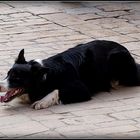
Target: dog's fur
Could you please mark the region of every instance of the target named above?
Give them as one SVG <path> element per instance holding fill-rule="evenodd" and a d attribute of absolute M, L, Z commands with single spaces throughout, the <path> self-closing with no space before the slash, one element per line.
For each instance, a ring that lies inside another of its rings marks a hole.
<path fill-rule="evenodd" d="M 130 53 L 126 48 L 119 44 L 115 42 L 111 41 L 99 40 L 94 41 L 84 44 L 80 44 L 63 52 L 49 58 L 42 60 L 32 60 L 28 62 L 25 59 L 24 54 L 24 50 L 21 50 L 12 68 L 9 70 L 7 78 L 9 88 L 24 88 L 30 99 L 34 108 L 38 109 L 45 108 L 52 105 L 60 103 L 60 102 L 64 104 L 86 101 L 90 100 L 92 96 L 96 93 L 100 91 L 108 91 L 112 88 L 111 81 L 117 81 L 120 85 L 129 86 L 138 86 L 140 83 L 140 66 L 135 62 Z"/>

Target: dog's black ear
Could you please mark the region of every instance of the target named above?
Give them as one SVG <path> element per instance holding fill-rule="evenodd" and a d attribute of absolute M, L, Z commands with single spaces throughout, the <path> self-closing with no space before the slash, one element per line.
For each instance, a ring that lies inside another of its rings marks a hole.
<path fill-rule="evenodd" d="M 19 53 L 19 54 L 16 60 L 15 59 L 15 63 L 20 64 L 26 64 L 27 63 L 24 56 L 24 49 L 22 49 Z"/>

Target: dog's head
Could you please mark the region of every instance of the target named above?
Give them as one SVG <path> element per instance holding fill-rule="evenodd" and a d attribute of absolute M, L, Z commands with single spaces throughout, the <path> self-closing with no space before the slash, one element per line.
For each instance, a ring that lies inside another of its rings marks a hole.
<path fill-rule="evenodd" d="M 14 64 L 10 70 L 8 71 L 7 76 L 4 81 L 5 82 L 0 82 L 0 87 L 5 87 L 3 88 L 7 89 L 7 92 L 2 101 L 3 102 L 8 102 L 15 98 L 16 97 L 21 95 L 25 93 L 26 92 L 28 92 L 28 88 L 31 87 L 35 86 L 36 82 L 40 83 L 44 81 L 42 80 L 46 80 L 46 78 L 47 68 L 42 67 L 39 63 L 36 62 L 30 63 L 25 60 L 24 53 L 24 49 L 22 49 L 19 54 Z"/>

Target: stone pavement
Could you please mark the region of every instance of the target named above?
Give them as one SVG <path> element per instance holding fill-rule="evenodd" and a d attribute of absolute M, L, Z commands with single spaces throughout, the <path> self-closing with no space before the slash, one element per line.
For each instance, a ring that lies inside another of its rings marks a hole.
<path fill-rule="evenodd" d="M 84 43 L 96 39 L 104 39 L 116 41 L 127 47 L 135 58 L 137 62 L 140 62 L 140 2 L 58 2 L 49 2 L 45 1 L 31 2 L 20 2 L 4 1 L 0 3 L 0 79 L 4 78 L 8 69 L 11 67 L 19 51 L 23 48 L 25 49 L 25 55 L 27 60 L 39 58 L 46 58 L 63 51 L 80 43 Z M 0 138 L 80 138 L 133 138 L 140 137 L 140 87 L 135 87 L 131 88 L 121 88 L 117 90 L 114 90 L 109 93 L 100 93 L 94 96 L 93 99 L 87 102 L 67 105 L 60 105 L 41 110 L 34 110 L 27 104 L 22 104 L 20 100 L 16 99 L 9 103 L 5 104 L 4 103 L 0 104 Z"/>

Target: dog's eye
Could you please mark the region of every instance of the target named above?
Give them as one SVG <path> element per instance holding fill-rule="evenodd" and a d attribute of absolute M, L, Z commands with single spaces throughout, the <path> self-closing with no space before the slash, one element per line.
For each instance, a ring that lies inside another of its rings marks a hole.
<path fill-rule="evenodd" d="M 15 77 L 15 74 L 13 73 L 10 74 L 11 77 Z"/>

